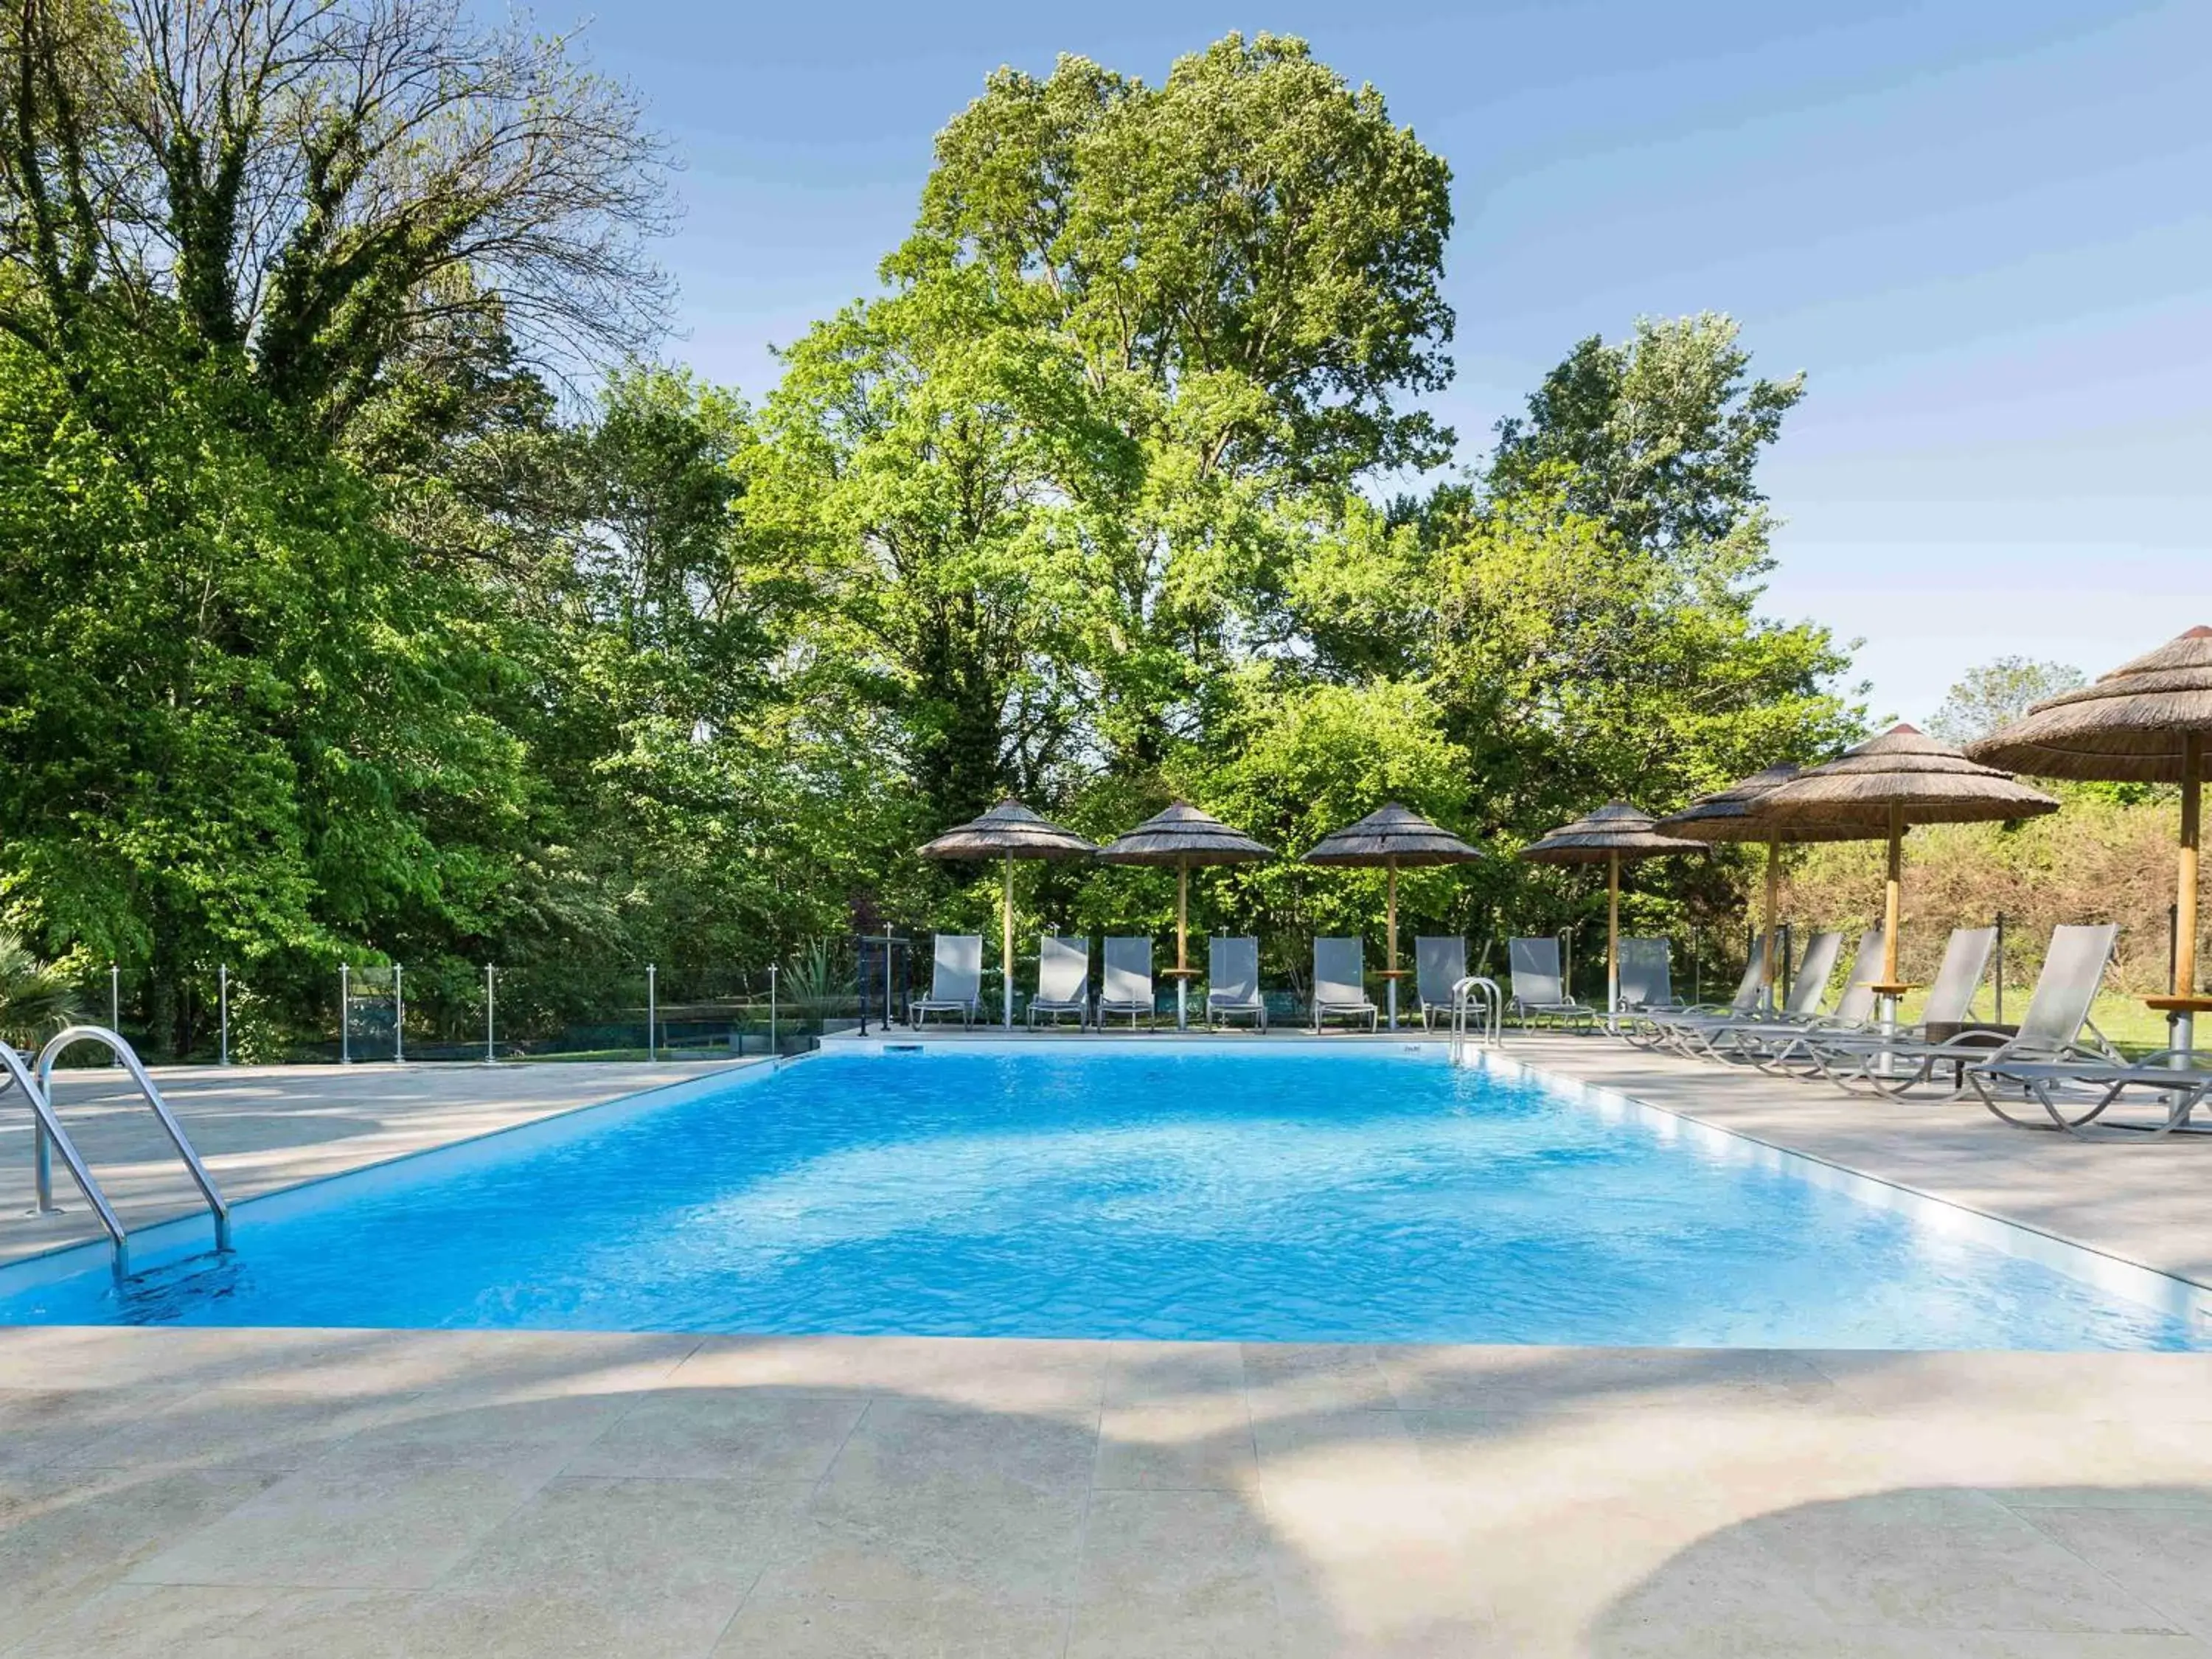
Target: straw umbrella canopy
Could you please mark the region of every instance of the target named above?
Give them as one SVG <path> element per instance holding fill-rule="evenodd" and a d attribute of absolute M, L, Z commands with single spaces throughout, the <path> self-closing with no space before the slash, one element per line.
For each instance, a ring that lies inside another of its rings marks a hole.
<path fill-rule="evenodd" d="M 1390 1026 L 1396 1029 L 1396 980 L 1402 975 L 1396 968 L 1398 873 L 1401 868 L 1433 866 L 1475 861 L 1485 856 L 1477 848 L 1443 830 L 1401 803 L 1392 802 L 1322 840 L 1304 855 L 1304 862 L 1320 866 L 1382 867 L 1388 871 L 1388 922 L 1385 979 L 1388 983 Z"/>
<path fill-rule="evenodd" d="M 2212 627 L 2198 626 L 2083 687 L 2036 703 L 2023 718 L 1967 746 L 1973 759 L 2039 776 L 2075 779 L 2176 782 L 2181 786 L 2180 844 L 2177 887 L 2177 938 L 2170 995 L 2149 1000 L 2174 1021 L 2176 1048 L 2189 1046 L 2195 1013 L 2212 1007 L 2212 999 L 2197 994 L 2194 976 L 2199 915 L 2198 866 L 2202 786 L 2207 738 L 2212 736 Z"/>
<path fill-rule="evenodd" d="M 1619 953 L 1620 866 L 1624 858 L 1633 860 L 1705 850 L 1703 842 L 1676 838 L 1657 831 L 1654 816 L 1626 801 L 1616 799 L 1577 820 L 1559 828 L 1521 850 L 1519 856 L 1535 861 L 1564 864 L 1605 862 L 1608 869 L 1607 1012 L 1617 1011 L 1619 996 Z"/>
<path fill-rule="evenodd" d="M 1723 790 L 1698 797 L 1681 810 L 1658 821 L 1658 833 L 1710 843 L 1757 842 L 1765 843 L 1765 906 L 1761 955 L 1762 999 L 1771 1006 L 1777 974 L 1777 940 L 1781 845 L 1863 838 L 1863 830 L 1849 825 L 1784 822 L 1760 809 L 1772 792 L 1800 775 L 1800 767 L 1785 762 L 1767 768 Z"/>
<path fill-rule="evenodd" d="M 1178 980 L 1178 1024 L 1184 1019 L 1184 989 L 1194 970 L 1187 960 L 1188 873 L 1193 867 L 1259 861 L 1275 857 L 1274 851 L 1180 799 L 1167 808 L 1100 849 L 1098 856 L 1103 862 L 1176 867 L 1178 878 L 1176 968 L 1169 972 Z"/>
<path fill-rule="evenodd" d="M 1014 970 L 1012 871 L 1015 860 L 1042 860 L 1086 858 L 1098 850 L 1091 842 L 1040 817 L 1010 796 L 978 817 L 946 831 L 918 849 L 922 857 L 947 861 L 1002 860 L 1002 1020 L 1008 1028 L 1012 1025 Z"/>
<path fill-rule="evenodd" d="M 1892 1000 L 1910 988 L 1898 981 L 1898 962 L 1903 834 L 1911 824 L 2019 818 L 2057 811 L 2057 799 L 2014 781 L 2009 773 L 1975 763 L 1960 750 L 1902 723 L 1833 761 L 1808 769 L 1762 799 L 1761 810 L 1784 823 L 1858 828 L 1861 839 L 1887 838 L 1888 847 L 1884 920 L 1884 965 L 1875 993 Z"/>

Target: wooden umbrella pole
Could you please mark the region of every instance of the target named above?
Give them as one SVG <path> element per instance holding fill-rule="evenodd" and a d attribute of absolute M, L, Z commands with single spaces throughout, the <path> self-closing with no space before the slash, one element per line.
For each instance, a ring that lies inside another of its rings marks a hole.
<path fill-rule="evenodd" d="M 1178 878 L 1177 949 L 1177 1028 L 1179 1031 L 1187 1029 L 1187 1000 L 1188 982 L 1187 952 L 1187 921 L 1189 866 L 1187 858 L 1177 860 Z"/>
<path fill-rule="evenodd" d="M 1396 977 L 1398 865 L 1394 854 L 1387 861 L 1388 878 L 1386 975 L 1389 1027 L 1395 1031 L 1397 1028 L 1397 981 Z"/>
<path fill-rule="evenodd" d="M 1187 919 L 1189 867 L 1186 860 L 1178 860 L 1177 968 L 1179 973 L 1187 970 Z"/>
<path fill-rule="evenodd" d="M 1614 850 L 1608 853 L 1608 941 L 1607 961 L 1608 985 L 1608 1013 L 1617 1013 L 1619 1010 L 1619 944 L 1620 860 L 1619 852 Z"/>
<path fill-rule="evenodd" d="M 1003 860 L 1002 897 L 1002 1024 L 1011 1030 L 1015 973 L 1013 913 L 1013 858 L 1010 853 Z"/>
<path fill-rule="evenodd" d="M 1889 805 L 1888 840 L 1884 922 L 1884 982 L 1894 986 L 1899 977 L 1899 937 L 1900 927 L 1903 803 L 1894 800 Z"/>
<path fill-rule="evenodd" d="M 2203 744 L 2203 734 L 2191 732 L 2185 735 L 2181 799 L 2180 843 L 2177 888 L 2177 938 L 2172 989 L 2177 998 L 2193 994 L 2199 917 L 2199 861 Z"/>
<path fill-rule="evenodd" d="M 2176 925 L 2172 990 L 2174 1006 L 2170 1016 L 2169 1046 L 2178 1051 L 2174 1064 L 2185 1069 L 2195 1047 L 2194 1028 L 2197 954 L 2199 917 L 2199 861 L 2203 735 L 2193 732 L 2185 733 L 2181 787 L 2180 843 L 2177 876 Z"/>
<path fill-rule="evenodd" d="M 1779 839 L 1771 836 L 1766 842 L 1765 891 L 1764 928 L 1762 938 L 1760 977 L 1763 1005 L 1770 1010 L 1775 1006 L 1776 952 L 1779 885 Z"/>

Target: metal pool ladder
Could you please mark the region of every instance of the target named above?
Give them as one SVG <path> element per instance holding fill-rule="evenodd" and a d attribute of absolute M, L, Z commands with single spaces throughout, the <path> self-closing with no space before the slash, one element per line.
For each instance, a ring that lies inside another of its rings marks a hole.
<path fill-rule="evenodd" d="M 52 1152 L 57 1149 L 82 1194 L 96 1213 L 112 1243 L 115 1276 L 120 1280 L 129 1273 L 129 1246 L 126 1231 L 95 1177 L 60 1121 L 52 1099 L 52 1074 L 56 1060 L 69 1048 L 89 1041 L 112 1051 L 155 1115 L 191 1176 L 210 1214 L 217 1252 L 231 1250 L 228 1207 L 162 1096 L 128 1042 L 115 1031 L 92 1024 L 69 1027 L 48 1040 L 29 1067 L 11 1045 L 0 1041 L 0 1096 L 10 1083 L 21 1088 L 30 1103 L 34 1120 L 34 1170 L 38 1213 L 58 1212 L 52 1200 Z"/>
<path fill-rule="evenodd" d="M 1473 1041 L 1495 1047 L 1502 1044 L 1502 994 L 1495 981 L 1480 975 L 1466 975 L 1454 984 L 1449 1048 L 1450 1063 L 1458 1066 L 1468 1063 L 1470 1019 L 1474 1022 Z"/>

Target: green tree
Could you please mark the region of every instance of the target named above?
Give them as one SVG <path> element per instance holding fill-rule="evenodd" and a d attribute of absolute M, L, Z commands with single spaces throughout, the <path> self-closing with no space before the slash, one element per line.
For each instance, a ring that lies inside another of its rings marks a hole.
<path fill-rule="evenodd" d="M 2031 705 L 2087 684 L 2085 675 L 2071 665 L 2008 654 L 1969 671 L 1950 688 L 1942 706 L 1928 723 L 1930 733 L 1949 743 L 1963 744 L 1985 736 L 2025 714 Z"/>
<path fill-rule="evenodd" d="M 1528 400 L 1528 414 L 1499 422 L 1488 484 L 1500 496 L 1554 488 L 1562 478 L 1568 507 L 1603 521 L 1628 544 L 1652 551 L 1680 553 L 1730 538 L 1752 539 L 1764 554 L 1766 520 L 1754 475 L 1758 457 L 1778 437 L 1784 416 L 1804 396 L 1802 374 L 1778 381 L 1748 378 L 1749 355 L 1738 343 L 1738 325 L 1725 315 L 1705 314 L 1668 320 L 1638 319 L 1628 340 L 1612 345 L 1595 335 L 1580 342 Z"/>
<path fill-rule="evenodd" d="M 100 389 L 87 367 L 116 328 L 173 337 L 186 351 L 240 363 L 262 390 L 333 431 L 346 426 L 398 356 L 487 318 L 550 355 L 637 347 L 657 332 L 668 289 L 642 254 L 642 240 L 668 222 L 665 155 L 626 90 L 580 68 L 570 40 L 471 22 L 454 0 L 395 4 L 373 0 L 180 0 L 163 5 L 20 0 L 0 12 L 0 266 L 17 279 L 0 287 L 0 329 L 43 357 L 81 394 Z"/>
<path fill-rule="evenodd" d="M 66 974 L 38 958 L 17 932 L 0 928 L 0 1041 L 30 1049 L 77 1018 L 77 994 Z"/>

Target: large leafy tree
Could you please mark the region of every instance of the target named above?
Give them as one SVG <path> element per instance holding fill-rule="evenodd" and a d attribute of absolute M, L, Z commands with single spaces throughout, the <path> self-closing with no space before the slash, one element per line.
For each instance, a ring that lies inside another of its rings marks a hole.
<path fill-rule="evenodd" d="M 100 388 L 88 365 L 115 329 L 174 336 L 186 349 L 240 363 L 266 392 L 332 430 L 343 427 L 374 392 L 395 355 L 487 318 L 542 350 L 636 347 L 653 335 L 666 293 L 641 242 L 668 217 L 662 152 L 625 90 L 580 68 L 567 40 L 472 22 L 457 0 L 18 0 L 0 15 L 0 329 L 56 367 L 80 393 Z"/>

